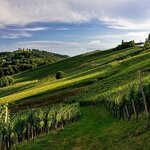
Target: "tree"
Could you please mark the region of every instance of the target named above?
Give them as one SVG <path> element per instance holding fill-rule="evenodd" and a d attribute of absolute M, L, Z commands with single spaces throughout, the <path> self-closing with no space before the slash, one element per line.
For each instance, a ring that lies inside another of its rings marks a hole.
<path fill-rule="evenodd" d="M 4 72 L 3 69 L 0 69 L 0 78 L 4 76 Z"/>
<path fill-rule="evenodd" d="M 150 46 L 150 45 L 149 41 L 146 41 L 144 45 L 144 49 L 148 49 Z"/>
<path fill-rule="evenodd" d="M 0 87 L 4 87 L 9 85 L 8 81 L 6 77 L 2 77 L 1 79 L 0 77 Z"/>
<path fill-rule="evenodd" d="M 150 41 L 150 33 L 148 36 L 148 41 Z"/>
<path fill-rule="evenodd" d="M 58 79 L 62 79 L 64 74 L 62 71 L 58 71 L 55 76 L 57 80 Z"/>
<path fill-rule="evenodd" d="M 148 38 L 146 38 L 146 40 L 144 44 L 144 49 L 148 49 L 150 46 L 150 35 L 149 33 Z"/>
<path fill-rule="evenodd" d="M 14 82 L 13 78 L 9 76 L 3 76 L 5 77 L 1 77 L 0 80 L 0 87 L 5 87 L 9 85 L 12 85 Z"/>
<path fill-rule="evenodd" d="M 12 85 L 14 82 L 14 80 L 11 76 L 7 76 L 7 78 L 9 85 Z"/>

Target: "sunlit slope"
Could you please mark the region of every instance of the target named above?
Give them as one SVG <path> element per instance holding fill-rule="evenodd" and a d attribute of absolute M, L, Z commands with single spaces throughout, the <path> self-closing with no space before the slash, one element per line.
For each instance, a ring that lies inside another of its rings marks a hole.
<path fill-rule="evenodd" d="M 113 90 L 117 90 L 118 86 L 123 86 L 129 82 L 134 82 L 137 78 L 137 71 L 143 69 L 149 68 L 150 64 L 150 50 L 148 49 L 144 50 L 143 48 L 135 47 L 133 48 L 125 49 L 117 51 L 115 50 L 98 51 L 81 55 L 63 60 L 43 67 L 38 68 L 34 70 L 22 73 L 14 76 L 16 84 L 12 86 L 0 89 L 0 103 L 13 102 L 17 101 L 20 103 L 24 103 L 32 101 L 37 101 L 52 95 L 57 95 L 77 89 L 78 89 L 80 94 L 76 93 L 78 94 L 72 99 L 84 100 L 91 101 L 96 100 L 99 96 L 107 91 L 108 92 Z M 55 80 L 55 73 L 58 71 L 64 71 L 64 78 L 60 80 Z M 142 77 L 146 80 L 150 79 L 149 78 L 149 71 Z M 73 96 L 70 93 L 69 97 Z"/>
<path fill-rule="evenodd" d="M 90 69 L 101 67 L 99 66 L 104 65 L 116 60 L 121 60 L 130 56 L 136 55 L 138 53 L 142 52 L 143 50 L 139 48 L 133 48 L 129 49 L 125 49 L 118 51 L 111 50 L 99 51 L 88 53 L 81 55 L 69 58 L 52 64 L 37 68 L 35 70 L 22 73 L 15 76 L 14 77 L 16 80 L 18 82 L 30 80 L 40 79 L 47 76 L 52 75 L 53 75 L 59 70 L 64 71 L 66 72 L 66 76 L 74 75 L 75 74 L 83 72 L 81 71 L 92 70 Z"/>

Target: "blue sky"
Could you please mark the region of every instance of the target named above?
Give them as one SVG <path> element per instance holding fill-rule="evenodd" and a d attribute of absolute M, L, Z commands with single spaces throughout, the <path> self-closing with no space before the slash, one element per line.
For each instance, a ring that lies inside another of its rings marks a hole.
<path fill-rule="evenodd" d="M 0 0 L 0 51 L 12 51 L 18 48 L 32 48 L 43 49 L 49 51 L 58 53 L 71 55 L 71 56 L 99 49 L 107 49 L 115 46 L 120 43 L 121 39 L 126 40 L 144 41 L 150 31 L 150 9 L 149 0 L 104 0 L 36 0 Z"/>

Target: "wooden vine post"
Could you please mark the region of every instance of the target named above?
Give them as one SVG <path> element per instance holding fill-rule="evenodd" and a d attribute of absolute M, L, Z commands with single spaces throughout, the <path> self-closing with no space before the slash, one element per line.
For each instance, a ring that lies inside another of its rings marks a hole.
<path fill-rule="evenodd" d="M 143 97 L 144 103 L 145 112 L 148 119 L 147 127 L 147 131 L 150 127 L 150 112 L 149 112 L 147 103 L 146 98 L 143 87 L 142 80 L 141 71 L 138 72 L 139 76 L 139 87 Z"/>
<path fill-rule="evenodd" d="M 5 119 L 6 131 L 6 135 L 5 139 L 6 147 L 7 150 L 10 150 L 10 140 L 9 135 L 10 137 L 9 132 L 9 116 L 8 105 L 6 105 L 5 108 Z"/>
<path fill-rule="evenodd" d="M 131 97 L 132 108 L 135 116 L 136 122 L 138 118 L 138 114 L 137 116 L 138 112 L 137 114 L 135 103 L 133 98 Z M 130 94 L 132 94 L 131 91 L 132 93 L 132 89 L 129 83 L 128 85 L 130 92 Z"/>

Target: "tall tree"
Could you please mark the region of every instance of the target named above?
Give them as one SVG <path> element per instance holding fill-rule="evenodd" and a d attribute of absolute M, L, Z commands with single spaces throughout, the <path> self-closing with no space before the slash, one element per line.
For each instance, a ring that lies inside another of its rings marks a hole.
<path fill-rule="evenodd" d="M 150 41 L 150 33 L 148 36 L 148 41 Z"/>

